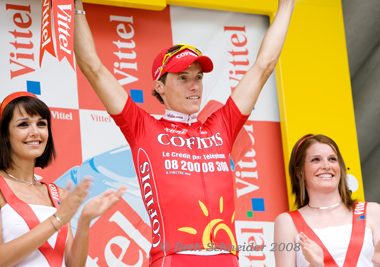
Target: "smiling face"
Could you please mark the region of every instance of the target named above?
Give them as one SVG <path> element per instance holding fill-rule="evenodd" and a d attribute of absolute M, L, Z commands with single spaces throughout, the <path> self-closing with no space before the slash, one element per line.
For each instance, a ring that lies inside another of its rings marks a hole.
<path fill-rule="evenodd" d="M 12 162 L 17 162 L 20 160 L 35 160 L 42 155 L 45 150 L 47 143 L 49 135 L 48 126 L 48 121 L 44 119 L 39 115 L 34 115 L 32 116 L 27 114 L 22 106 L 18 106 L 20 107 L 14 109 L 13 115 L 10 121 L 9 126 L 9 136 L 10 150 Z"/>
<path fill-rule="evenodd" d="M 341 175 L 341 171 L 337 155 L 330 145 L 317 142 L 308 147 L 306 154 L 303 171 L 304 171 L 304 176 L 306 183 L 306 187 L 308 191 L 313 190 L 321 190 L 325 191 L 338 190 L 338 187 Z"/>
<path fill-rule="evenodd" d="M 157 82 L 156 89 L 155 89 L 161 96 L 164 102 L 165 108 L 169 110 L 180 112 L 186 114 L 193 114 L 199 111 L 202 97 L 203 87 L 203 74 L 201 66 L 199 62 L 193 62 L 185 71 L 178 73 L 168 73 L 165 84 L 161 82 Z"/>
<path fill-rule="evenodd" d="M 351 192 L 348 186 L 347 179 L 346 165 L 339 148 L 335 141 L 326 135 L 320 134 L 315 135 L 311 134 L 307 134 L 300 138 L 294 145 L 289 162 L 289 174 L 292 186 L 292 191 L 295 195 L 295 203 L 299 209 L 309 203 L 309 191 L 314 193 L 323 192 L 333 193 L 337 190 L 343 203 L 351 210 L 355 202 L 351 195 Z"/>

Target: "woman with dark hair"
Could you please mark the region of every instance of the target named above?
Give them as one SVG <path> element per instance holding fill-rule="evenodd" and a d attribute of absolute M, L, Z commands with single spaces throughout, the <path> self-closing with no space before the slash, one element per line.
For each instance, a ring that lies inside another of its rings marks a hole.
<path fill-rule="evenodd" d="M 7 96 L 0 105 L 0 256 L 0 266 L 34 266 L 45 267 L 72 266 L 76 267 L 85 265 L 87 259 L 89 226 L 92 219 L 102 214 L 120 199 L 124 189 L 120 189 L 116 192 L 110 191 L 91 200 L 82 209 L 75 237 L 73 237 L 69 223 L 88 193 L 91 183 L 91 179 L 86 179 L 72 190 L 62 190 L 53 184 L 49 184 L 39 181 L 34 174 L 35 167 L 45 168 L 53 159 L 55 155 L 54 143 L 51 128 L 51 117 L 49 108 L 33 94 L 26 92 L 17 92 Z"/>
<path fill-rule="evenodd" d="M 376 203 L 357 202 L 353 200 L 347 183 L 346 168 L 343 158 L 336 143 L 330 138 L 324 135 L 317 135 L 307 134 L 297 141 L 293 148 L 289 164 L 289 174 L 291 179 L 292 191 L 295 196 L 295 203 L 298 209 L 294 211 L 280 214 L 275 221 L 275 243 L 293 244 L 292 249 L 275 250 L 276 266 L 280 267 L 305 266 L 367 266 L 372 266 L 375 261 L 375 246 L 380 240 L 380 205 Z"/>

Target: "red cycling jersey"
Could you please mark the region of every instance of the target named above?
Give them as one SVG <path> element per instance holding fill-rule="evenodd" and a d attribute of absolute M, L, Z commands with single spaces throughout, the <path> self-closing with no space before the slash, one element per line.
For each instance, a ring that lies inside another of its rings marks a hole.
<path fill-rule="evenodd" d="M 212 250 L 222 249 L 236 255 L 237 249 L 234 225 L 235 207 L 235 188 L 230 166 L 230 153 L 235 139 L 248 117 L 241 114 L 234 101 L 230 97 L 224 106 L 215 112 L 203 123 L 196 121 L 192 123 L 177 122 L 175 117 L 166 116 L 158 120 L 139 107 L 129 98 L 121 114 L 111 116 L 120 128 L 130 145 L 143 199 L 151 222 L 152 234 L 151 263 L 162 257 L 183 251 Z"/>

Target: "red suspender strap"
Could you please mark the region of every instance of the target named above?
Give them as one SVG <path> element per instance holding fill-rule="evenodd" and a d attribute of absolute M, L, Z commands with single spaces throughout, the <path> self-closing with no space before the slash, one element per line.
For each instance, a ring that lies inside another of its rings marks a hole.
<path fill-rule="evenodd" d="M 334 259 L 322 242 L 319 238 L 310 227 L 309 227 L 304 219 L 297 209 L 295 211 L 294 211 L 289 212 L 289 213 L 296 227 L 298 232 L 302 232 L 304 233 L 311 239 L 315 242 L 322 248 L 324 255 L 324 259 L 325 267 L 338 267 L 338 266 Z"/>
<path fill-rule="evenodd" d="M 4 178 L 0 176 L 0 189 L 7 204 L 11 206 L 25 221 L 29 228 L 32 229 L 37 226 L 40 222 L 39 220 L 29 205 L 18 198 L 12 191 L 4 180 Z M 50 267 L 61 267 L 62 265 L 65 246 L 68 230 L 67 225 L 64 225 L 57 234 L 57 238 L 55 247 L 53 249 L 47 241 L 39 248 L 40 252 L 42 253 L 49 263 Z M 52 200 L 54 204 L 54 200 L 52 199 Z"/>
<path fill-rule="evenodd" d="M 350 243 L 348 247 L 347 254 L 346 254 L 344 266 L 346 267 L 352 266 L 356 266 L 361 252 L 364 240 L 366 224 L 366 208 L 367 202 L 357 202 L 354 207 L 353 214 L 352 230 Z"/>

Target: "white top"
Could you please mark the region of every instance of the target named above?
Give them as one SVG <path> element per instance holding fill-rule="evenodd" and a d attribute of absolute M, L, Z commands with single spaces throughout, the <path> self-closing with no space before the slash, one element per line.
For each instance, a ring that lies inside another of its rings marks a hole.
<path fill-rule="evenodd" d="M 9 204 L 5 204 L 0 210 L 1 219 L 2 223 L 2 234 L 4 243 L 8 242 L 28 232 L 29 228 L 25 221 Z M 39 250 L 35 250 L 32 254 L 27 257 L 21 262 L 14 267 L 50 267 L 49 263 Z M 28 204 L 32 209 L 35 214 L 40 221 L 44 221 L 49 217 L 56 212 L 56 208 L 48 206 L 40 205 L 36 205 Z M 57 233 L 55 233 L 48 239 L 48 243 L 53 247 L 55 247 L 57 237 Z M 62 266 L 65 266 L 64 260 Z"/>
<path fill-rule="evenodd" d="M 347 224 L 345 225 L 314 229 L 313 230 L 333 257 L 338 266 L 343 266 L 347 251 L 350 240 L 352 229 L 352 224 Z M 374 266 L 371 260 L 373 256 L 374 252 L 373 237 L 372 232 L 370 228 L 366 226 L 364 239 L 362 248 L 357 265 L 356 267 L 370 267 Z M 303 255 L 302 250 L 296 252 L 296 267 L 306 267 L 310 265 L 305 259 Z"/>

